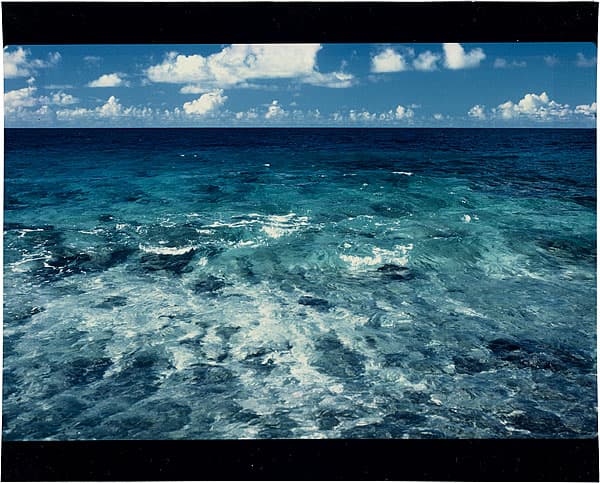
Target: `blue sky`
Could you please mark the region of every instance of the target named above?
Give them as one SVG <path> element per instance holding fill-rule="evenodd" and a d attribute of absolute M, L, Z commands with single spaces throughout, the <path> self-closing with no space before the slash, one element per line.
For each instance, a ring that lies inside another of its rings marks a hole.
<path fill-rule="evenodd" d="M 99 45 L 9 46 L 4 49 L 4 84 L 5 126 L 10 127 L 111 127 L 296 126 L 449 127 L 595 127 L 596 109 L 596 46 L 591 43 L 542 43 L 454 44 L 336 44 L 200 45 Z"/>

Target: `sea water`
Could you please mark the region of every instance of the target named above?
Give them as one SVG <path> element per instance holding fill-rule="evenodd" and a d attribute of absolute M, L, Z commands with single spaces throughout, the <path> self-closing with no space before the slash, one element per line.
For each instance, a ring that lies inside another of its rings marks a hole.
<path fill-rule="evenodd" d="M 75 439 L 402 438 L 593 438 L 597 431 L 596 368 L 596 226 L 595 131 L 540 129 L 170 129 L 24 130 L 5 131 L 3 427 L 4 440 Z"/>

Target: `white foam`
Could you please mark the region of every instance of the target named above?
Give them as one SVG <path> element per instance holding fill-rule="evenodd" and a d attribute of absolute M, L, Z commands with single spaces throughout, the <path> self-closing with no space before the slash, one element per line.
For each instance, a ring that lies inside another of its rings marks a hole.
<path fill-rule="evenodd" d="M 192 365 L 197 359 L 196 355 L 188 349 L 184 349 L 178 346 L 172 350 L 172 359 L 173 365 L 178 372 Z"/>
<path fill-rule="evenodd" d="M 340 259 L 350 264 L 352 270 L 360 270 L 378 265 L 382 265 L 388 263 L 396 264 L 404 267 L 408 262 L 407 253 L 414 248 L 412 243 L 407 245 L 396 245 L 393 250 L 388 250 L 375 247 L 372 250 L 372 256 L 367 256 L 349 255 L 341 254 Z"/>
<path fill-rule="evenodd" d="M 269 221 L 281 223 L 289 221 L 297 215 L 294 213 L 290 213 L 286 215 L 270 215 L 266 217 Z"/>
<path fill-rule="evenodd" d="M 343 254 L 339 256 L 342 260 L 350 264 L 353 269 L 357 269 L 375 265 L 382 264 L 382 256 L 366 256 L 362 257 L 353 255 L 345 255 Z"/>
<path fill-rule="evenodd" d="M 216 221 L 209 225 L 207 225 L 203 228 L 236 228 L 245 227 L 251 225 L 261 225 L 260 229 L 269 237 L 276 239 L 295 231 L 308 224 L 308 217 L 302 216 L 298 216 L 294 213 L 289 213 L 285 215 L 265 215 L 257 213 L 250 213 L 245 215 L 231 216 L 234 221 L 230 222 Z M 235 247 L 250 246 L 257 242 L 239 242 Z"/>
<path fill-rule="evenodd" d="M 454 307 L 454 311 L 461 314 L 474 317 L 486 318 L 484 315 L 468 307 L 460 306 L 459 306 L 455 308 Z"/>
<path fill-rule="evenodd" d="M 393 174 L 403 175 L 408 176 L 412 176 L 413 174 L 412 172 L 398 171 L 394 171 Z"/>
<path fill-rule="evenodd" d="M 259 223 L 259 220 L 241 220 L 231 223 L 225 223 L 218 221 L 210 225 L 205 225 L 205 228 L 236 228 L 245 226 L 253 224 Z"/>
<path fill-rule="evenodd" d="M 44 231 L 44 229 L 42 228 L 39 228 L 35 229 L 23 229 L 19 230 L 19 234 L 18 238 L 23 238 L 27 233 L 32 232 L 37 232 Z"/>
<path fill-rule="evenodd" d="M 246 247 L 257 246 L 258 244 L 257 242 L 252 240 L 247 240 L 245 241 L 241 240 L 243 241 L 239 241 L 233 245 L 236 248 Z"/>
<path fill-rule="evenodd" d="M 271 238 L 272 238 L 276 239 L 281 237 L 286 234 L 292 230 L 282 228 L 273 226 L 264 226 L 260 229 L 264 232 Z"/>
<path fill-rule="evenodd" d="M 414 246 L 412 243 L 410 243 L 406 245 L 397 245 L 395 246 L 395 250 L 397 250 L 401 251 L 405 254 L 409 251 L 413 250 Z"/>
<path fill-rule="evenodd" d="M 407 386 L 415 390 L 420 391 L 425 391 L 427 388 L 426 384 L 422 382 L 416 383 L 412 383 L 402 375 L 400 375 L 397 380 L 397 382 L 405 386 Z"/>
<path fill-rule="evenodd" d="M 462 217 L 463 222 L 468 223 L 470 223 L 472 219 L 470 215 L 466 214 Z"/>
<path fill-rule="evenodd" d="M 182 248 L 172 247 L 160 247 L 144 246 L 140 244 L 139 249 L 147 253 L 150 253 L 162 255 L 182 255 L 188 253 L 193 250 L 197 248 L 196 246 L 180 247 Z"/>
<path fill-rule="evenodd" d="M 25 268 L 21 268 L 20 266 L 31 262 L 36 261 L 44 260 L 44 266 L 47 268 L 51 267 L 45 262 L 51 258 L 51 255 L 37 256 L 25 256 L 22 260 L 15 262 L 11 263 L 11 271 L 18 273 L 26 272 L 29 271 Z"/>
<path fill-rule="evenodd" d="M 543 281 L 547 280 L 547 276 L 533 272 L 530 271 L 524 268 L 520 268 L 518 276 L 524 276 L 537 280 L 543 280 Z"/>
<path fill-rule="evenodd" d="M 261 229 L 265 233 L 271 238 L 279 238 L 283 236 L 299 230 L 302 227 L 308 225 L 308 217 L 304 216 L 298 216 L 294 213 L 290 213 L 286 215 L 269 215 L 265 217 Z"/>
<path fill-rule="evenodd" d="M 344 387 L 343 384 L 335 384 L 331 386 L 330 387 L 331 392 L 335 393 L 336 394 L 340 394 L 344 391 Z"/>

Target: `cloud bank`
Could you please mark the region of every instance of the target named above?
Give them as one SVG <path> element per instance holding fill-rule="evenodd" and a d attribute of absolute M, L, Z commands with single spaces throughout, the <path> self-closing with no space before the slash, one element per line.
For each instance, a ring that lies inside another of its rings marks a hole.
<path fill-rule="evenodd" d="M 496 119 L 508 120 L 525 119 L 543 121 L 572 119 L 575 116 L 591 117 L 595 118 L 596 114 L 596 102 L 576 106 L 574 109 L 567 104 L 563 104 L 551 99 L 545 91 L 540 94 L 529 93 L 516 102 L 509 100 L 488 111 L 481 105 L 475 105 L 468 112 L 468 116 L 477 120 Z"/>
<path fill-rule="evenodd" d="M 60 53 L 54 52 L 48 54 L 47 60 L 37 59 L 30 59 L 31 51 L 18 47 L 15 51 L 10 51 L 5 46 L 3 55 L 4 77 L 8 79 L 14 78 L 25 77 L 35 74 L 37 69 L 48 68 L 56 65 L 61 59 Z"/>
<path fill-rule="evenodd" d="M 481 48 L 476 48 L 471 50 L 467 53 L 459 43 L 443 43 L 443 53 L 436 53 L 429 50 L 423 52 L 415 57 L 415 52 L 412 48 L 406 49 L 404 53 L 400 53 L 392 48 L 387 48 L 371 58 L 371 73 L 383 73 L 399 72 L 411 70 L 422 71 L 433 71 L 438 69 L 438 64 L 444 59 L 443 65 L 448 69 L 454 70 L 472 68 L 478 67 L 482 61 L 487 57 Z M 509 65 L 504 59 L 497 59 L 502 68 Z M 513 62 L 512 66 L 523 66 L 521 63 Z"/>
<path fill-rule="evenodd" d="M 303 83 L 326 87 L 349 87 L 354 79 L 352 75 L 341 72 L 322 73 L 317 70 L 317 54 L 322 48 L 320 44 L 236 44 L 223 48 L 220 52 L 207 56 L 197 55 L 182 55 L 175 52 L 168 53 L 162 63 L 151 66 L 145 70 L 148 81 L 162 83 L 188 84 L 187 92 L 207 91 L 216 88 L 244 87 L 250 81 L 274 79 L 288 79 Z"/>

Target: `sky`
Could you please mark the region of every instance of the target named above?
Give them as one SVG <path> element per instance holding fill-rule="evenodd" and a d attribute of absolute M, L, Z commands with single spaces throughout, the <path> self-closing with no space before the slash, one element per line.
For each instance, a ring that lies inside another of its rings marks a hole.
<path fill-rule="evenodd" d="M 256 127 L 262 126 L 399 127 L 596 127 L 596 75 L 597 49 L 593 43 L 493 43 L 471 44 L 446 43 L 442 44 L 261 44 L 210 45 L 80 45 L 8 46 L 4 48 L 4 107 L 6 127 Z"/>

